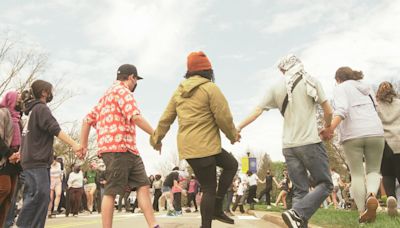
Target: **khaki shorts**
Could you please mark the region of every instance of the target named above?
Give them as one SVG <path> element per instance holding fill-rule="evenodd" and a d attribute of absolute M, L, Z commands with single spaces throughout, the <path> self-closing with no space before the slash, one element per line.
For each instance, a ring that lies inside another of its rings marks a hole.
<path fill-rule="evenodd" d="M 89 184 L 85 184 L 84 187 L 85 192 L 88 192 L 95 191 L 97 186 L 96 187 L 96 183 L 91 183 Z"/>
<path fill-rule="evenodd" d="M 105 195 L 114 195 L 123 193 L 128 185 L 131 189 L 138 188 L 143 186 L 150 185 L 150 183 L 146 173 L 144 165 L 140 156 L 133 154 L 129 152 L 110 152 L 108 153 L 102 153 L 102 157 L 104 162 L 106 166 L 106 182 L 104 192 Z"/>

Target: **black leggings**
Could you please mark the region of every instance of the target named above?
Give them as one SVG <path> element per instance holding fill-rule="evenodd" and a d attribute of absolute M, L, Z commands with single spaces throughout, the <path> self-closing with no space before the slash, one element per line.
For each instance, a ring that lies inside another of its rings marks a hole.
<path fill-rule="evenodd" d="M 396 179 L 400 182 L 400 154 L 394 154 L 392 150 L 389 145 L 385 142 L 384 152 L 381 165 L 381 171 L 383 178 L 383 183 L 387 196 L 391 196 L 396 197 L 396 191 L 395 187 Z"/>
<path fill-rule="evenodd" d="M 258 198 L 260 201 L 263 196 L 265 193 L 266 199 L 266 205 L 271 205 L 271 198 L 270 193 L 272 189 L 272 187 L 268 187 L 263 190 L 261 192 Z"/>
<path fill-rule="evenodd" d="M 188 193 L 187 201 L 188 207 L 191 207 L 191 203 L 192 201 L 195 207 L 195 210 L 199 209 L 197 208 L 196 197 L 196 193 L 194 192 L 190 193 Z"/>
<path fill-rule="evenodd" d="M 223 199 L 228 189 L 232 182 L 233 178 L 237 172 L 238 164 L 235 158 L 229 153 L 222 149 L 219 154 L 202 158 L 191 159 L 187 159 L 187 161 L 192 168 L 194 172 L 200 183 L 203 194 L 201 202 L 200 208 L 202 219 L 202 228 L 211 228 L 211 224 L 214 212 L 215 205 L 215 201 L 216 197 Z M 216 192 L 217 187 L 216 170 L 217 166 L 222 168 L 223 170 L 219 179 L 218 186 L 218 192 Z"/>
<path fill-rule="evenodd" d="M 177 192 L 173 194 L 173 204 L 175 211 L 182 211 L 181 204 L 181 192 Z"/>
<path fill-rule="evenodd" d="M 161 189 L 155 189 L 154 196 L 153 206 L 153 210 L 157 211 L 158 213 L 159 209 L 159 198 L 161 197 L 162 193 Z"/>

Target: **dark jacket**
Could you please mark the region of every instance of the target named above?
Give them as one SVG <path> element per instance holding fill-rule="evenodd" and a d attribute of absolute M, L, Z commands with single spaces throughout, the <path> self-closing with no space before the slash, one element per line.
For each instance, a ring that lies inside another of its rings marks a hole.
<path fill-rule="evenodd" d="M 40 101 L 38 100 L 34 100 L 27 103 L 25 114 L 28 114 L 28 121 L 24 129 L 22 134 L 21 157 L 21 164 L 23 169 L 44 168 L 49 168 L 53 160 L 53 148 L 54 136 L 58 136 L 61 130 L 61 129 L 57 121 L 53 116 L 48 106 Z"/>

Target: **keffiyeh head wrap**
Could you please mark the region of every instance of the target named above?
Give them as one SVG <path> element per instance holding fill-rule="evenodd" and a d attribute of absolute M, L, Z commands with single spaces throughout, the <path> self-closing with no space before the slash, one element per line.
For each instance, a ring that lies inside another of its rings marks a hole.
<path fill-rule="evenodd" d="M 293 85 L 297 78 L 301 76 L 302 76 L 305 81 L 306 85 L 307 95 L 311 96 L 316 102 L 318 99 L 318 94 L 316 88 L 315 82 L 311 76 L 306 72 L 304 71 L 304 67 L 301 61 L 293 54 L 288 54 L 288 55 L 284 57 L 280 60 L 278 64 L 278 68 L 284 72 L 286 84 L 286 88 L 288 96 L 288 101 L 291 102 L 292 100 L 292 91 Z"/>

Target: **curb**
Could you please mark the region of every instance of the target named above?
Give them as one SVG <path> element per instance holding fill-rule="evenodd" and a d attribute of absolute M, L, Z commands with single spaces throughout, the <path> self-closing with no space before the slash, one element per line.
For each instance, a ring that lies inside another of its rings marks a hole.
<path fill-rule="evenodd" d="M 286 228 L 287 226 L 283 220 L 281 216 L 281 213 L 277 212 L 256 211 L 251 211 L 255 214 L 255 216 L 262 219 L 266 221 L 274 224 L 278 226 Z M 321 227 L 316 225 L 310 224 L 307 226 L 310 228 L 323 228 Z"/>

